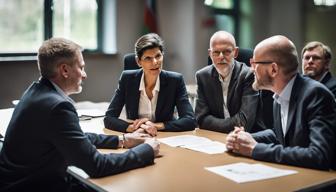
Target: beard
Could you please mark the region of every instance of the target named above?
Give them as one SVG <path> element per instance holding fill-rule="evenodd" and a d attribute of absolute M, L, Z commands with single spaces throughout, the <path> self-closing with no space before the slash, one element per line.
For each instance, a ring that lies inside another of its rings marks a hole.
<path fill-rule="evenodd" d="M 258 79 L 256 75 L 255 76 L 254 81 L 252 85 L 252 88 L 256 91 L 262 90 L 265 89 L 269 89 L 270 85 L 271 87 L 273 83 L 273 81 L 271 77 L 268 73 L 265 73 L 265 76 L 261 77 Z"/>
<path fill-rule="evenodd" d="M 307 70 L 309 71 L 305 71 L 304 74 L 305 75 L 313 79 L 316 79 L 317 81 L 317 76 L 318 76 L 322 73 L 317 72 L 319 71 L 311 70 Z"/>
<path fill-rule="evenodd" d="M 83 88 L 82 87 L 83 82 L 82 81 L 78 82 L 73 82 L 75 81 L 71 82 L 70 83 L 67 93 L 68 91 L 68 95 L 77 94 L 81 93 Z M 70 87 L 71 85 L 71 89 Z"/>
<path fill-rule="evenodd" d="M 219 64 L 215 65 L 215 67 L 218 73 L 224 78 L 226 78 L 229 74 L 230 73 L 232 68 L 233 68 L 233 64 L 223 63 L 221 64 Z"/>

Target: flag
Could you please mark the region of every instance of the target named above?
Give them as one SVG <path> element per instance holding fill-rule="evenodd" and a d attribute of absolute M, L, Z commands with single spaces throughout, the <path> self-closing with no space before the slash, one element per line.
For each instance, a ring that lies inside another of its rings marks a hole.
<path fill-rule="evenodd" d="M 157 19 L 156 12 L 156 0 L 146 0 L 145 2 L 144 19 L 144 28 L 143 32 L 144 34 L 152 32 L 157 33 L 158 33 Z"/>

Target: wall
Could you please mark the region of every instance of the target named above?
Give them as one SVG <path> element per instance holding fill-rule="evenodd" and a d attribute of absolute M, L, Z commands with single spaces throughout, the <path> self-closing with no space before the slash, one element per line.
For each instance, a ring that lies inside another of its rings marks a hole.
<path fill-rule="evenodd" d="M 336 75 L 336 58 L 335 60 L 336 54 L 336 29 L 334 26 L 336 15 L 336 7 L 328 8 L 324 7 L 321 8 L 313 7 L 311 2 L 307 1 L 306 3 L 305 22 L 304 21 L 306 31 L 304 43 L 311 41 L 320 41 L 328 45 L 331 49 L 333 53 L 331 64 L 331 68 L 334 75 Z"/>
<path fill-rule="evenodd" d="M 260 41 L 273 35 L 285 35 L 293 41 L 296 46 L 301 47 L 303 40 L 304 35 L 302 13 L 302 9 L 303 5 L 301 0 L 284 0 L 280 1 L 276 0 L 252 0 L 252 4 L 251 21 L 251 31 L 252 35 L 251 39 L 253 48 Z"/>
<path fill-rule="evenodd" d="M 204 0 L 157 0 L 160 34 L 165 41 L 167 48 L 163 68 L 183 73 L 186 83 L 194 83 L 194 73 L 199 69 L 206 65 L 208 42 L 214 28 L 204 25 L 204 22 L 211 17 L 209 8 L 203 5 Z M 303 46 L 305 41 L 313 39 L 320 38 L 324 41 L 331 42 L 332 49 L 336 50 L 335 44 L 335 29 L 331 28 L 332 19 L 335 18 L 335 10 L 322 14 L 316 11 L 304 11 L 304 1 L 300 0 L 240 0 L 243 1 L 249 1 L 248 7 L 251 9 L 246 16 L 244 23 L 244 37 L 243 41 L 244 45 L 253 47 L 260 41 L 272 35 L 278 34 L 282 34 L 287 36 L 293 40 L 299 51 Z M 117 85 L 120 74 L 123 68 L 122 59 L 124 54 L 133 51 L 134 42 L 141 35 L 141 31 L 143 24 L 143 18 L 144 0 L 117 0 L 117 41 L 118 53 L 112 56 L 100 55 L 84 55 L 88 77 L 83 87 L 83 93 L 72 96 L 76 101 L 90 100 L 97 102 L 110 100 Z M 32 81 L 38 79 L 39 75 L 37 70 L 36 61 L 23 61 L 19 62 L 0 62 L 0 108 L 11 107 L 11 101 L 20 98 L 23 92 Z"/>

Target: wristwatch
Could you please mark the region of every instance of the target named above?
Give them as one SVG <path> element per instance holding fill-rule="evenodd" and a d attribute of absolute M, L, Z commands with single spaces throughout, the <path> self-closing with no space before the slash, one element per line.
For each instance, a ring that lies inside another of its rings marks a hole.
<path fill-rule="evenodd" d="M 124 148 L 124 145 L 125 137 L 123 133 L 122 135 L 117 136 L 119 137 L 119 145 L 117 145 L 121 148 Z"/>

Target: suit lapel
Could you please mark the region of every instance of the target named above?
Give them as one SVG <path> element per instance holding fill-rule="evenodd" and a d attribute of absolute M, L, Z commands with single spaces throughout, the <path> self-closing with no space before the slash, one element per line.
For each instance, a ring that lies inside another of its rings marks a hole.
<path fill-rule="evenodd" d="M 128 110 L 129 116 L 132 119 L 136 119 L 139 117 L 138 114 L 139 103 L 140 93 L 139 89 L 141 78 L 143 72 L 141 68 L 140 70 L 137 70 L 133 77 L 129 81 L 129 90 L 128 95 L 126 95 L 126 98 L 130 98 L 128 100 L 128 108 L 131 110 Z M 127 90 L 126 91 L 127 93 Z"/>
<path fill-rule="evenodd" d="M 239 75 L 241 66 L 239 62 L 234 61 L 232 74 L 231 77 L 228 89 L 227 101 L 226 105 L 227 105 L 229 112 L 231 108 L 231 103 L 233 103 L 232 101 L 234 94 L 235 96 L 234 91 L 234 86 L 238 85 L 237 84 L 236 82 Z"/>
<path fill-rule="evenodd" d="M 281 118 L 281 113 L 280 104 L 279 104 L 275 101 L 274 100 L 273 106 L 274 122 L 274 131 L 276 134 L 278 141 L 282 144 L 284 144 L 284 138 L 282 129 Z"/>
<path fill-rule="evenodd" d="M 331 73 L 330 72 L 326 72 L 328 73 L 323 77 L 324 78 L 320 80 L 322 81 L 319 81 L 323 84 L 325 84 L 330 80 L 331 76 Z"/>
<path fill-rule="evenodd" d="M 155 112 L 155 116 L 157 117 L 161 117 L 160 113 L 163 107 L 164 103 L 167 99 L 165 98 L 168 96 L 170 96 L 168 92 L 169 91 L 166 87 L 168 84 L 168 75 L 163 69 L 160 74 L 160 90 L 158 96 L 157 104 Z"/>
<path fill-rule="evenodd" d="M 292 129 L 295 126 L 291 125 L 293 124 L 295 125 L 294 121 L 293 121 L 297 107 L 297 93 L 300 93 L 301 85 L 302 83 L 300 82 L 299 75 L 297 75 L 296 79 L 295 79 L 291 93 L 288 110 L 288 114 L 287 123 L 285 139 L 285 141 L 291 128 Z"/>
<path fill-rule="evenodd" d="M 216 113 L 222 115 L 222 118 L 224 118 L 224 112 L 223 105 L 224 103 L 223 92 L 221 84 L 219 80 L 219 74 L 213 64 L 211 70 L 211 74 L 212 80 L 211 78 L 208 86 L 212 86 L 213 84 L 213 94 L 215 97 L 213 97 L 213 101 L 215 102 L 216 106 L 220 106 L 222 107 L 217 107 L 215 108 L 220 110 Z M 220 97 L 216 97 L 217 95 Z"/>

